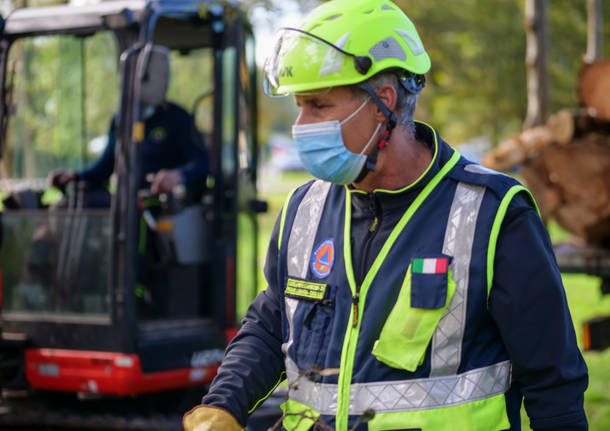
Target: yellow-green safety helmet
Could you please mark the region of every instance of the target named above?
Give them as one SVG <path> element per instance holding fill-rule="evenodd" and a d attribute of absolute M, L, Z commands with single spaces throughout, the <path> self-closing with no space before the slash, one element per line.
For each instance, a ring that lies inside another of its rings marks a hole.
<path fill-rule="evenodd" d="M 384 70 L 401 69 L 415 76 L 423 76 L 430 68 L 430 59 L 412 22 L 395 4 L 388 0 L 332 0 L 317 7 L 295 28 L 284 28 L 280 30 L 273 52 L 265 63 L 265 91 L 268 95 L 277 96 L 297 93 L 302 94 L 326 88 L 360 83 Z"/>

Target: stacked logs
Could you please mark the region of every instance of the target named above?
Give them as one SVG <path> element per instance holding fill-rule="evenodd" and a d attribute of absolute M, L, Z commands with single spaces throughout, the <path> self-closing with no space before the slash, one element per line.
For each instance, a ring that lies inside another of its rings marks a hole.
<path fill-rule="evenodd" d="M 554 218 L 560 226 L 590 244 L 610 247 L 610 59 L 595 62 L 584 67 L 579 77 L 578 94 L 582 108 L 562 110 L 551 116 L 545 125 L 525 130 L 520 134 L 501 143 L 483 159 L 483 163 L 490 168 L 507 172 L 521 165 L 524 180 L 538 202 L 544 219 Z"/>

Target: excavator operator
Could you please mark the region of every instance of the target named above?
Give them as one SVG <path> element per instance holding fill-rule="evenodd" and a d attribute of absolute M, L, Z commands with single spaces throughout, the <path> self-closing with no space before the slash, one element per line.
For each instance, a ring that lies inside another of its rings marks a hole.
<path fill-rule="evenodd" d="M 152 174 L 154 178 L 149 190 L 154 194 L 171 192 L 175 186 L 183 184 L 191 196 L 198 196 L 202 191 L 209 169 L 209 160 L 200 135 L 197 131 L 192 117 L 185 109 L 165 99 L 169 78 L 169 49 L 156 45 L 153 49 L 157 62 L 145 74 L 141 85 L 140 98 L 145 126 L 144 140 L 141 144 L 141 154 L 137 178 L 138 190 L 147 189 L 149 185 L 147 180 Z M 103 187 L 110 177 L 114 169 L 116 149 L 116 115 L 111 122 L 108 134 L 108 142 L 101 156 L 82 170 L 74 172 L 61 169 L 50 172 L 48 180 L 51 185 L 62 188 L 72 181 L 84 181 L 93 189 Z M 107 206 L 97 202 L 97 206 Z"/>

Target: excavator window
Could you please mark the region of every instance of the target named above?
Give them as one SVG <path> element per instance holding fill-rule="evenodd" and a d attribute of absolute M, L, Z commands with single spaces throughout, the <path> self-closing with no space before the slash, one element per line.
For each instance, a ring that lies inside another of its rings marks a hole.
<path fill-rule="evenodd" d="M 118 57 L 113 35 L 105 31 L 87 36 L 56 35 L 17 39 L 9 49 L 7 68 L 10 86 L 6 101 L 10 110 L 1 169 L 0 191 L 4 207 L 2 217 L 3 241 L 1 249 L 3 298 L 3 313 L 18 313 L 105 316 L 109 313 L 109 280 L 111 225 L 109 208 L 92 208 L 87 200 L 93 197 L 77 187 L 67 194 L 47 186 L 46 175 L 54 169 L 79 169 L 97 157 L 104 148 L 109 120 L 118 106 Z"/>

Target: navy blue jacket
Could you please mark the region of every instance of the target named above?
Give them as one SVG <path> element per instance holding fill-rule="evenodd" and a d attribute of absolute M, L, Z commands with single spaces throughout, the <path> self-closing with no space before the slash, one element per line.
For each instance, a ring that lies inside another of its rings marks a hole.
<path fill-rule="evenodd" d="M 518 194 L 511 202 L 499 233 L 494 266 L 494 282 L 489 299 L 489 310 L 513 363 L 513 384 L 506 397 L 511 430 L 520 430 L 519 411 L 523 397 L 533 430 L 587 430 L 587 423 L 583 408 L 583 395 L 588 383 L 587 369 L 578 347 L 560 276 L 546 230 L 527 196 Z M 265 273 L 270 287 L 257 296 L 247 313 L 242 328 L 227 350 L 225 359 L 203 403 L 221 407 L 231 412 L 242 425 L 246 423 L 248 413 L 278 381 L 284 368 L 283 356 L 280 349 L 282 342 L 281 316 L 277 280 L 279 222 L 276 222 L 269 245 Z M 440 140 L 440 153 L 427 174 L 416 186 L 396 195 L 380 192 L 353 195 L 351 239 L 359 247 L 352 247 L 355 275 L 359 283 L 371 265 L 393 227 L 424 186 L 450 157 L 451 149 Z M 417 126 L 417 139 L 431 146 L 434 139 L 429 128 Z M 374 235 L 368 231 L 376 215 L 379 223 Z M 298 189 L 293 198 L 305 192 Z"/>
<path fill-rule="evenodd" d="M 155 114 L 145 122 L 145 137 L 141 145 L 141 156 L 137 183 L 139 189 L 147 189 L 149 185 L 146 181 L 146 175 L 150 173 L 154 174 L 163 169 L 178 169 L 187 188 L 202 188 L 209 171 L 209 160 L 200 135 L 195 128 L 192 116 L 180 106 L 167 102 L 155 109 Z M 78 177 L 94 185 L 101 185 L 108 180 L 114 169 L 116 148 L 116 131 L 115 118 L 113 118 L 108 133 L 108 143 L 102 155 L 83 170 L 77 173 Z"/>

